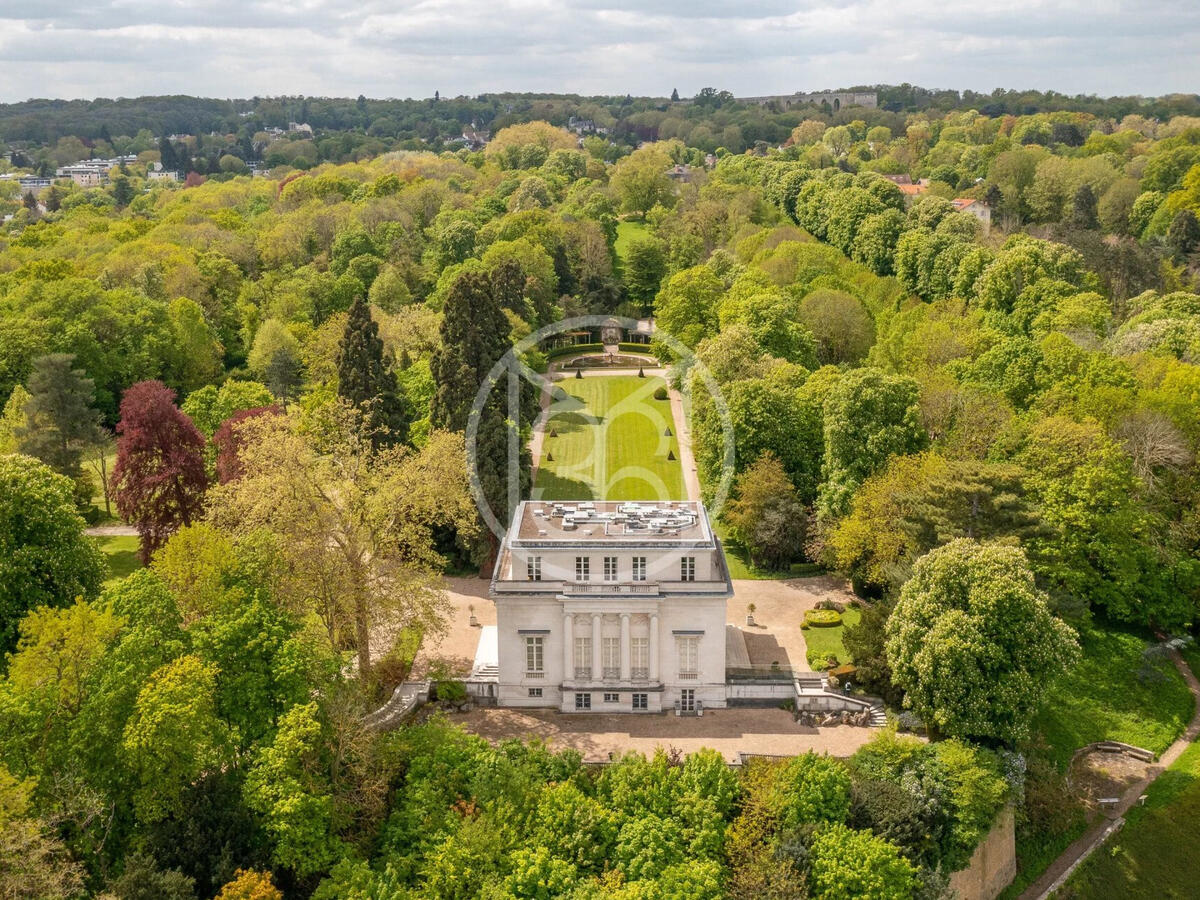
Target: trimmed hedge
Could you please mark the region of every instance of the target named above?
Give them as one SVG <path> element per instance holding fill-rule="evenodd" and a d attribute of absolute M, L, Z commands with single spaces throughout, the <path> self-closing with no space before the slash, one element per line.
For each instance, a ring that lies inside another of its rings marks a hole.
<path fill-rule="evenodd" d="M 826 609 L 812 609 L 807 611 L 804 616 L 804 624 L 813 627 L 834 627 L 842 624 L 842 614 L 836 610 Z"/>
<path fill-rule="evenodd" d="M 544 356 L 548 361 L 567 356 L 602 352 L 604 346 L 599 343 L 588 343 L 564 347 L 554 348 L 550 350 L 544 351 Z"/>

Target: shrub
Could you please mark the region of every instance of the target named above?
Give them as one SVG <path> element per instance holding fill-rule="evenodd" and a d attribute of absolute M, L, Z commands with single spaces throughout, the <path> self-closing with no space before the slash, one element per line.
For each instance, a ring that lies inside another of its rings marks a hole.
<path fill-rule="evenodd" d="M 805 612 L 804 623 L 811 627 L 834 627 L 842 624 L 842 616 L 841 612 L 835 609 L 812 609 Z"/>
<path fill-rule="evenodd" d="M 663 401 L 668 399 L 668 392 L 666 387 L 661 386 L 656 388 L 653 395 L 655 400 Z"/>
<path fill-rule="evenodd" d="M 437 700 L 452 703 L 460 703 L 467 699 L 467 691 L 465 686 L 462 682 L 456 681 L 437 682 L 436 689 Z"/>

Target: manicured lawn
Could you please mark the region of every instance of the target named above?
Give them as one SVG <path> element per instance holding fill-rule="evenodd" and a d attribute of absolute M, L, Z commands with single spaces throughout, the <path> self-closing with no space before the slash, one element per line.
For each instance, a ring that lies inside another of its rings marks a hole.
<path fill-rule="evenodd" d="M 1126 824 L 1078 870 L 1060 894 L 1065 898 L 1088 898 L 1092 900 L 1135 898 L 1194 898 L 1200 895 L 1195 863 L 1200 853 L 1200 744 L 1194 744 L 1148 788 L 1146 806 L 1134 806 L 1126 816 Z"/>
<path fill-rule="evenodd" d="M 836 657 L 841 664 L 852 662 L 843 644 L 843 636 L 846 627 L 856 625 L 862 616 L 860 610 L 854 607 L 847 607 L 842 615 L 842 624 L 831 627 L 808 627 L 803 631 L 810 665 L 816 670 L 824 669 L 824 661 L 831 655 Z"/>
<path fill-rule="evenodd" d="M 642 222 L 628 220 L 618 223 L 617 238 L 615 244 L 615 250 L 619 258 L 624 260 L 630 243 L 635 240 L 649 235 L 648 226 Z"/>
<path fill-rule="evenodd" d="M 139 540 L 136 536 L 108 536 L 95 538 L 97 544 L 106 557 L 109 568 L 109 578 L 105 581 L 106 586 L 120 580 L 142 567 L 138 556 Z"/>
<path fill-rule="evenodd" d="M 533 492 L 534 499 L 675 500 L 686 499 L 674 422 L 668 400 L 654 400 L 654 391 L 666 384 L 660 377 L 604 376 L 579 379 L 569 378 L 555 383 L 564 393 L 553 401 Z M 673 434 L 669 437 L 664 433 L 669 427 Z"/>
<path fill-rule="evenodd" d="M 782 570 L 764 569 L 754 564 L 745 549 L 729 536 L 729 530 L 723 521 L 717 520 L 714 524 L 714 530 L 722 542 L 727 564 L 731 577 L 736 580 L 776 580 L 792 578 L 807 577 L 823 573 L 825 569 L 813 563 L 797 562 Z"/>
<path fill-rule="evenodd" d="M 1142 652 L 1149 643 L 1138 635 L 1094 625 L 1081 631 L 1083 653 L 1079 665 L 1052 686 L 1043 708 L 1034 723 L 1034 731 L 1045 739 L 1050 757 L 1064 766 L 1077 748 L 1099 740 L 1117 740 L 1161 752 L 1182 732 L 1193 713 L 1193 700 L 1185 682 L 1168 659 L 1161 657 L 1148 673 L 1144 671 Z"/>

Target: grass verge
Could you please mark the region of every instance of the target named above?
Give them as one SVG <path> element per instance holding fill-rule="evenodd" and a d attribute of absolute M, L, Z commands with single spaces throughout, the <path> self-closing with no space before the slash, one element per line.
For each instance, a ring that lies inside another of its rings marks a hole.
<path fill-rule="evenodd" d="M 1079 664 L 1053 685 L 1033 726 L 1034 732 L 1044 740 L 1049 757 L 1063 767 L 1079 747 L 1100 740 L 1117 740 L 1159 752 L 1165 750 L 1185 728 L 1193 713 L 1193 699 L 1186 684 L 1169 659 L 1162 657 L 1148 665 L 1142 656 L 1149 643 L 1143 636 L 1092 624 L 1079 632 L 1083 652 Z"/>
<path fill-rule="evenodd" d="M 809 627 L 803 630 L 809 664 L 815 670 L 823 669 L 825 660 L 832 656 L 837 658 L 839 665 L 852 662 L 844 646 L 843 639 L 846 627 L 858 624 L 862 612 L 854 606 L 847 606 L 842 615 L 842 624 L 830 627 Z"/>
<path fill-rule="evenodd" d="M 135 536 L 105 536 L 93 538 L 106 558 L 109 569 L 109 576 L 105 582 L 105 586 L 116 583 L 138 569 L 142 568 L 138 553 L 140 540 Z"/>

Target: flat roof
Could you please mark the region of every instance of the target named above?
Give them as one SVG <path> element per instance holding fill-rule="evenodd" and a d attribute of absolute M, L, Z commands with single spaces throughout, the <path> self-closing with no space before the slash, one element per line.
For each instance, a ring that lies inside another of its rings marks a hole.
<path fill-rule="evenodd" d="M 662 545 L 712 543 L 712 536 L 703 504 L 698 501 L 522 501 L 515 517 L 516 533 L 509 538 L 516 546 L 561 543 L 570 545 L 638 543 Z"/>

